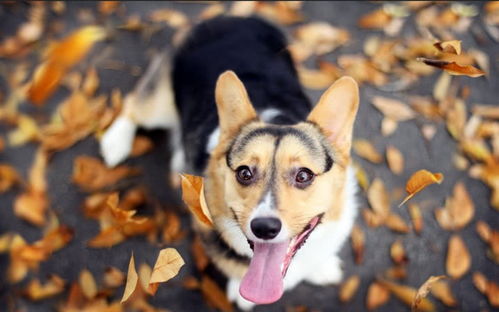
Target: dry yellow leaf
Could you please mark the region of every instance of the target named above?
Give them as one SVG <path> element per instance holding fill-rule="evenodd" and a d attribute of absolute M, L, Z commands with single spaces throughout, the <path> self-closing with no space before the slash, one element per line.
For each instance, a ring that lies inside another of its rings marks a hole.
<path fill-rule="evenodd" d="M 378 164 L 382 162 L 383 161 L 383 157 L 382 156 L 376 149 L 370 141 L 363 139 L 357 139 L 353 141 L 353 145 L 352 146 L 356 154 L 361 157 L 373 163 Z"/>
<path fill-rule="evenodd" d="M 207 226 L 212 227 L 213 223 L 211 216 L 204 201 L 203 186 L 203 178 L 196 176 L 184 174 L 181 175 L 182 187 L 182 199 L 189 209 L 194 215 L 198 221 Z"/>
<path fill-rule="evenodd" d="M 411 287 L 380 279 L 379 278 L 378 282 L 389 290 L 393 294 L 403 302 L 409 306 L 412 306 L 415 296 L 416 298 L 417 290 Z M 422 298 L 418 306 L 418 311 L 435 311 L 435 308 L 433 304 L 430 300 L 426 298 Z"/>
<path fill-rule="evenodd" d="M 444 176 L 440 173 L 432 173 L 424 169 L 423 169 L 414 173 L 409 179 L 406 184 L 406 191 L 408 195 L 399 205 L 399 207 L 405 203 L 415 195 L 426 187 L 432 184 L 436 183 L 440 184 L 443 180 Z"/>
<path fill-rule="evenodd" d="M 123 296 L 122 295 L 121 303 L 122 303 L 128 300 L 128 298 L 132 295 L 135 290 L 137 286 L 138 280 L 138 275 L 136 271 L 134 257 L 132 252 L 132 255 L 130 259 L 128 270 L 127 279 Z"/>
<path fill-rule="evenodd" d="M 98 288 L 97 290 L 97 285 L 94 278 L 92 274 L 88 269 L 85 269 L 80 272 L 79 281 L 79 282 L 83 295 L 89 300 L 94 299 L 97 294 Z"/>
<path fill-rule="evenodd" d="M 390 298 L 390 293 L 388 289 L 380 284 L 376 282 L 373 282 L 369 287 L 367 292 L 366 301 L 366 306 L 368 310 L 372 310 L 377 308 L 385 304 Z"/>
<path fill-rule="evenodd" d="M 435 217 L 442 228 L 446 230 L 459 230 L 466 226 L 473 218 L 475 209 L 474 204 L 463 182 L 460 182 L 455 185 L 452 197 L 447 198 L 445 207 L 440 209 L 435 210 Z"/>
<path fill-rule="evenodd" d="M 354 275 L 350 277 L 347 280 L 341 284 L 339 291 L 339 300 L 343 303 L 350 301 L 357 291 L 360 284 L 360 278 L 358 275 Z"/>
<path fill-rule="evenodd" d="M 296 29 L 294 33 L 295 37 L 299 44 L 303 45 L 314 54 L 321 55 L 331 52 L 339 46 L 345 44 L 350 38 L 349 32 L 343 29 L 337 28 L 325 22 L 313 22 L 301 26 Z"/>
<path fill-rule="evenodd" d="M 398 126 L 398 122 L 390 118 L 386 117 L 382 119 L 381 126 L 381 132 L 384 137 L 388 136 L 394 133 Z"/>
<path fill-rule="evenodd" d="M 391 171 L 396 174 L 400 174 L 403 172 L 404 168 L 404 158 L 402 153 L 398 149 L 391 145 L 388 145 L 386 151 L 386 156 L 388 164 L 388 165 Z"/>
<path fill-rule="evenodd" d="M 390 213 L 386 218 L 383 223 L 390 229 L 396 232 L 403 233 L 408 233 L 410 229 L 409 230 L 409 226 L 406 223 L 402 218 L 402 217 L 396 214 Z"/>
<path fill-rule="evenodd" d="M 334 65 L 330 63 L 322 62 L 319 67 L 319 69 L 310 69 L 305 67 L 301 65 L 297 67 L 297 70 L 300 82 L 307 88 L 315 90 L 322 90 L 327 88 L 333 84 L 341 75 L 340 70 Z"/>
<path fill-rule="evenodd" d="M 415 312 L 420 310 L 419 307 L 423 298 L 425 298 L 429 292 L 431 290 L 434 283 L 442 279 L 447 277 L 443 275 L 439 275 L 441 276 L 431 276 L 421 285 L 417 291 L 416 295 L 413 300 L 411 307 L 411 311 Z"/>
<path fill-rule="evenodd" d="M 158 284 L 169 280 L 177 275 L 180 269 L 185 263 L 184 261 L 176 249 L 172 248 L 168 248 L 161 250 L 154 266 L 149 283 L 149 288 L 153 288 L 152 294 L 154 294 Z"/>
<path fill-rule="evenodd" d="M 474 104 L 472 111 L 474 115 L 480 116 L 485 118 L 494 119 L 499 119 L 499 106 L 493 105 L 484 105 L 476 104 L 475 106 Z"/>
<path fill-rule="evenodd" d="M 479 272 L 475 272 L 473 275 L 473 282 L 475 286 L 480 292 L 486 296 L 491 306 L 496 308 L 499 307 L 499 285 L 495 283 L 495 282 L 491 280 L 487 280 L 487 279 L 483 274 Z"/>
<path fill-rule="evenodd" d="M 384 220 L 390 213 L 390 203 L 388 195 L 386 189 L 382 180 L 377 178 L 372 182 L 367 194 L 368 202 L 375 213 L 380 216 Z"/>
<path fill-rule="evenodd" d="M 25 144 L 29 142 L 38 141 L 40 138 L 40 130 L 36 122 L 32 117 L 22 114 L 17 117 L 17 128 L 9 133 L 8 136 L 9 145 L 14 146 L 20 146 Z"/>
<path fill-rule="evenodd" d="M 432 295 L 441 301 L 447 306 L 453 307 L 457 306 L 457 301 L 453 294 L 452 293 L 451 289 L 448 283 L 445 281 L 440 280 L 440 281 L 435 282 L 432 287 L 431 290 Z"/>
<path fill-rule="evenodd" d="M 0 164 L 0 193 L 7 191 L 13 187 L 14 186 L 20 184 L 24 183 L 23 182 L 21 177 L 14 167 L 11 166 L 6 164 Z"/>
<path fill-rule="evenodd" d="M 116 288 L 121 286 L 125 280 L 125 274 L 121 271 L 118 269 L 114 267 L 107 267 L 105 271 L 103 277 L 103 282 L 106 287 Z"/>
<path fill-rule="evenodd" d="M 404 264 L 408 262 L 408 258 L 407 257 L 401 240 L 397 240 L 391 245 L 390 250 L 390 254 L 391 258 L 395 264 Z"/>
<path fill-rule="evenodd" d="M 369 187 L 369 180 L 365 171 L 358 162 L 354 162 L 353 165 L 355 169 L 356 177 L 359 184 L 365 192 Z"/>
<path fill-rule="evenodd" d="M 446 268 L 447 274 L 451 277 L 455 279 L 461 278 L 471 267 L 471 257 L 467 248 L 463 240 L 457 235 L 452 235 L 449 240 L 446 262 Z"/>
<path fill-rule="evenodd" d="M 434 43 L 434 47 L 435 47 L 441 52 L 455 54 L 459 55 L 460 53 L 461 55 L 461 40 L 450 40 L 448 41 L 441 41 Z"/>
<path fill-rule="evenodd" d="M 379 111 L 383 113 L 384 116 L 389 118 L 395 121 L 406 121 L 412 119 L 416 116 L 415 112 L 406 104 L 398 100 L 379 96 L 376 96 L 372 98 L 371 102 Z"/>
<path fill-rule="evenodd" d="M 409 212 L 412 222 L 414 231 L 418 234 L 420 234 L 423 226 L 423 220 L 420 208 L 417 204 L 409 204 L 408 208 Z"/>
<path fill-rule="evenodd" d="M 434 86 L 433 93 L 434 100 L 435 99 L 439 101 L 443 101 L 446 98 L 448 94 L 452 76 L 450 75 L 446 72 L 442 72 L 442 73 L 438 79 Z"/>
<path fill-rule="evenodd" d="M 362 28 L 373 29 L 382 29 L 386 27 L 392 20 L 392 16 L 388 14 L 385 10 L 381 8 L 366 14 L 361 17 L 358 22 L 358 26 Z"/>
<path fill-rule="evenodd" d="M 45 299 L 59 294 L 63 292 L 65 283 L 63 279 L 56 275 L 51 275 L 44 285 L 41 284 L 40 280 L 36 279 L 32 280 L 27 286 L 23 293 L 31 300 L 36 301 Z"/>

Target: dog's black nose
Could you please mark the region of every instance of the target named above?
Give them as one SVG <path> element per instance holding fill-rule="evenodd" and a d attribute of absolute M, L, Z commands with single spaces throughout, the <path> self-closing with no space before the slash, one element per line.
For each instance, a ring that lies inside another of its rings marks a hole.
<path fill-rule="evenodd" d="M 256 218 L 251 221 L 251 229 L 255 236 L 262 239 L 272 239 L 276 237 L 279 233 L 281 228 L 281 222 L 279 219 L 271 217 L 262 217 L 260 218 Z"/>

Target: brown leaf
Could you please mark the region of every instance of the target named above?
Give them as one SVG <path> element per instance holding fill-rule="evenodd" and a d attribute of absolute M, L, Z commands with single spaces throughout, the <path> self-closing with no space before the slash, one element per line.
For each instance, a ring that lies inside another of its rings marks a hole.
<path fill-rule="evenodd" d="M 453 307 L 457 306 L 457 301 L 452 293 L 451 289 L 449 285 L 446 281 L 438 281 L 433 284 L 431 291 L 432 295 L 441 301 L 447 306 Z"/>
<path fill-rule="evenodd" d="M 125 234 L 122 232 L 118 226 L 112 226 L 103 230 L 97 235 L 88 241 L 87 244 L 89 247 L 96 248 L 106 248 L 111 247 L 120 243 L 124 241 L 126 238 Z"/>
<path fill-rule="evenodd" d="M 421 285 L 417 291 L 416 295 L 413 300 L 411 308 L 411 311 L 417 311 L 419 310 L 419 306 L 421 303 L 422 299 L 426 297 L 429 292 L 432 288 L 433 284 L 443 278 L 446 278 L 446 276 L 442 275 L 438 276 L 431 276 Z"/>
<path fill-rule="evenodd" d="M 200 288 L 200 283 L 198 279 L 193 276 L 188 276 L 183 279 L 182 284 L 183 288 L 190 290 L 196 290 Z"/>
<path fill-rule="evenodd" d="M 412 306 L 415 296 L 416 298 L 417 290 L 411 287 L 395 283 L 380 279 L 378 282 L 389 290 L 393 294 L 404 303 L 409 306 Z M 433 304 L 429 299 L 425 298 L 421 298 L 421 300 L 418 306 L 418 311 L 435 311 L 435 308 Z"/>
<path fill-rule="evenodd" d="M 111 186 L 120 180 L 127 177 L 139 174 L 139 170 L 135 168 L 124 166 L 120 166 L 113 168 L 108 168 L 103 164 L 101 160 L 88 156 L 82 155 L 75 158 L 74 163 L 72 179 L 72 182 L 76 184 L 86 191 L 96 191 L 105 187 Z"/>
<path fill-rule="evenodd" d="M 86 298 L 90 300 L 94 298 L 97 294 L 98 288 L 97 290 L 97 285 L 94 278 L 92 274 L 89 270 L 85 269 L 80 272 L 79 281 L 80 286 L 83 294 Z"/>
<path fill-rule="evenodd" d="M 116 288 L 119 287 L 124 284 L 125 278 L 125 274 L 121 271 L 118 269 L 114 267 L 107 267 L 105 271 L 103 277 L 103 282 L 106 287 Z"/>
<path fill-rule="evenodd" d="M 366 302 L 366 306 L 368 310 L 372 310 L 377 308 L 387 303 L 390 298 L 390 294 L 389 290 L 377 282 L 373 282 L 369 287 L 367 293 Z"/>
<path fill-rule="evenodd" d="M 471 265 L 471 257 L 467 248 L 463 240 L 457 235 L 452 235 L 449 240 L 446 263 L 446 270 L 448 275 L 454 279 L 458 279 L 462 277 L 470 269 Z"/>
<path fill-rule="evenodd" d="M 408 262 L 408 259 L 405 253 L 405 250 L 401 241 L 402 240 L 397 240 L 391 245 L 390 249 L 390 253 L 391 257 L 395 264 L 404 264 Z"/>
<path fill-rule="evenodd" d="M 409 179 L 406 184 L 406 191 L 408 195 L 402 202 L 399 206 L 401 206 L 415 195 L 426 187 L 432 184 L 436 183 L 440 184 L 442 182 L 444 177 L 441 173 L 432 173 L 424 169 L 423 169 L 414 173 Z"/>
<path fill-rule="evenodd" d="M 435 216 L 440 226 L 446 230 L 459 230 L 466 226 L 473 218 L 475 209 L 473 202 L 470 197 L 463 182 L 460 182 L 455 185 L 452 197 L 447 198 L 445 207 L 440 209 L 435 210 Z"/>
<path fill-rule="evenodd" d="M 353 145 L 352 146 L 356 154 L 361 157 L 373 163 L 378 164 L 382 162 L 383 158 L 381 154 L 375 148 L 370 141 L 363 139 L 357 139 L 353 141 Z"/>
<path fill-rule="evenodd" d="M 204 199 L 204 195 L 203 178 L 201 177 L 190 175 L 185 174 L 181 175 L 182 184 L 182 198 L 185 203 L 189 209 L 194 215 L 198 221 L 205 225 L 209 227 L 213 227 L 213 222 L 205 201 Z"/>
<path fill-rule="evenodd" d="M 407 270 L 405 265 L 403 264 L 399 265 L 396 265 L 392 267 L 391 267 L 384 272 L 384 276 L 389 279 L 395 280 L 399 280 L 406 279 L 407 275 Z"/>
<path fill-rule="evenodd" d="M 149 287 L 156 287 L 153 285 L 161 283 L 166 282 L 177 275 L 180 269 L 185 263 L 179 253 L 173 248 L 168 248 L 161 250 L 154 266 L 149 283 Z M 151 291 L 153 295 L 156 291 Z"/>
<path fill-rule="evenodd" d="M 418 61 L 424 62 L 425 64 L 439 68 L 444 70 L 448 73 L 452 75 L 465 75 L 473 78 L 478 77 L 485 75 L 485 72 L 470 65 L 462 66 L 454 62 L 440 60 L 436 60 L 423 58 L 418 58 Z"/>
<path fill-rule="evenodd" d="M 391 145 L 388 145 L 386 149 L 386 157 L 388 164 L 389 167 L 392 172 L 396 174 L 400 174 L 403 172 L 404 168 L 404 158 L 402 153 L 398 149 Z"/>
<path fill-rule="evenodd" d="M 411 218 L 413 226 L 414 231 L 418 234 L 420 234 L 423 226 L 423 220 L 420 208 L 417 204 L 409 204 L 408 208 Z"/>
<path fill-rule="evenodd" d="M 96 67 L 92 67 L 88 69 L 84 82 L 82 86 L 82 91 L 86 96 L 90 97 L 94 95 L 99 86 L 99 79 L 97 71 L 95 68 Z"/>
<path fill-rule="evenodd" d="M 163 233 L 162 237 L 164 242 L 169 243 L 175 242 L 183 238 L 185 234 L 181 227 L 181 222 L 179 216 L 172 211 L 165 211 L 165 224 L 163 228 Z"/>
<path fill-rule="evenodd" d="M 360 277 L 357 275 L 353 275 L 346 280 L 346 281 L 341 284 L 339 291 L 339 300 L 343 303 L 345 303 L 351 300 L 352 298 L 356 293 L 360 284 Z"/>
<path fill-rule="evenodd" d="M 355 263 L 357 264 L 361 264 L 363 260 L 364 249 L 365 239 L 364 233 L 361 228 L 357 225 L 354 225 L 352 229 L 351 236 L 350 235 L 352 247 L 354 254 Z"/>
<path fill-rule="evenodd" d="M 36 69 L 31 85 L 28 91 L 28 99 L 37 105 L 42 105 L 45 101 L 57 88 L 62 78 L 68 70 L 83 59 L 93 46 L 97 42 L 102 40 L 106 37 L 106 33 L 103 28 L 96 26 L 84 26 L 52 46 L 47 54 L 45 61 Z"/>
<path fill-rule="evenodd" d="M 206 275 L 203 275 L 201 281 L 201 291 L 205 300 L 206 300 L 209 305 L 224 312 L 232 312 L 233 310 L 232 304 L 229 301 L 226 296 L 226 292 L 219 288 L 219 287 L 213 280 Z"/>
<path fill-rule="evenodd" d="M 400 101 L 394 99 L 378 96 L 374 96 L 371 101 L 374 106 L 387 117 L 395 121 L 406 121 L 412 119 L 416 116 L 415 112 L 407 105 Z"/>
<path fill-rule="evenodd" d="M 44 285 L 37 279 L 31 280 L 23 292 L 30 300 L 36 301 L 45 299 L 59 294 L 63 292 L 64 290 L 65 283 L 63 279 L 56 275 L 51 275 Z"/>
<path fill-rule="evenodd" d="M 375 213 L 380 216 L 384 220 L 390 213 L 390 203 L 388 195 L 386 189 L 382 180 L 377 178 L 372 182 L 367 194 L 368 202 Z"/>
<path fill-rule="evenodd" d="M 23 184 L 23 181 L 21 177 L 15 168 L 7 164 L 0 164 L 0 193 L 6 192 L 14 186 L 16 185 Z"/>
<path fill-rule="evenodd" d="M 121 303 L 127 301 L 129 297 L 133 294 L 137 286 L 138 280 L 138 276 L 136 271 L 134 258 L 132 253 L 132 255 L 130 259 L 128 270 L 127 279 L 123 296 L 122 295 Z"/>
<path fill-rule="evenodd" d="M 460 53 L 461 55 L 461 40 L 451 40 L 449 41 L 441 41 L 434 43 L 434 47 L 438 49 L 441 52 L 455 54 L 459 55 Z"/>
<path fill-rule="evenodd" d="M 138 136 L 135 136 L 130 154 L 132 157 L 136 157 L 141 156 L 149 152 L 153 149 L 154 145 L 153 141 L 149 138 L 145 136 L 140 135 L 136 135 Z"/>

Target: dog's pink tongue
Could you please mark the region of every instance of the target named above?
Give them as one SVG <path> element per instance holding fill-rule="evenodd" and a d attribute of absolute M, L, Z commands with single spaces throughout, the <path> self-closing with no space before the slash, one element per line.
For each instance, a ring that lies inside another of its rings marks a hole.
<path fill-rule="evenodd" d="M 281 243 L 254 243 L 254 254 L 251 260 L 248 270 L 242 280 L 240 287 L 240 293 L 244 298 L 257 304 L 266 304 L 275 302 L 283 295 L 283 279 L 281 271 L 281 267 L 284 261 L 289 241 Z"/>

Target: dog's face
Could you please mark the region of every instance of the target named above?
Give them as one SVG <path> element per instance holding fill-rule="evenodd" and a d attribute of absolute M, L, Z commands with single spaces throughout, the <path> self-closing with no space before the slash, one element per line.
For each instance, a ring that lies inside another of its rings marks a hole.
<path fill-rule="evenodd" d="M 257 303 L 267 303 L 275 301 L 282 295 L 282 280 L 294 254 L 320 222 L 339 218 L 343 204 L 343 192 L 346 170 L 350 160 L 350 151 L 353 125 L 358 106 L 358 87 L 352 78 L 342 78 L 326 91 L 305 122 L 290 126 L 270 125 L 260 122 L 243 85 L 234 73 L 226 72 L 220 76 L 216 88 L 216 99 L 220 123 L 220 140 L 210 159 L 205 179 L 205 197 L 217 230 L 230 245 L 238 252 L 252 257 L 251 264 L 242 281 L 240 292 L 247 299 Z"/>

